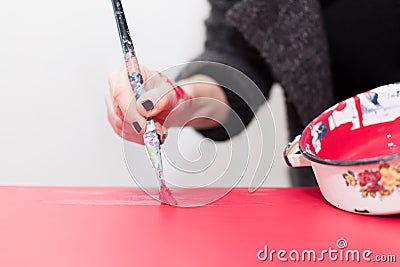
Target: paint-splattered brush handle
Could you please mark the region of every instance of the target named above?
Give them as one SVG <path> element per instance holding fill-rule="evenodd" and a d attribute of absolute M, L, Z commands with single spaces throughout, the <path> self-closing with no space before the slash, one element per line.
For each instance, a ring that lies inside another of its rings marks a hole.
<path fill-rule="evenodd" d="M 129 30 L 126 20 L 122 4 L 120 0 L 112 0 L 113 9 L 118 29 L 121 45 L 124 55 L 125 62 L 131 86 L 134 93 L 136 100 L 146 91 L 143 85 L 143 78 L 141 74 L 140 69 Z M 155 131 L 155 126 L 153 118 L 147 118 L 146 132 L 150 132 Z"/>
<path fill-rule="evenodd" d="M 127 70 L 131 86 L 131 87 L 137 100 L 145 91 L 143 84 L 143 80 L 135 53 L 134 48 L 122 6 L 121 0 L 112 0 L 115 18 L 118 28 L 120 40 L 124 55 Z M 156 132 L 154 121 L 152 118 L 148 118 L 147 121 L 146 130 L 143 136 L 147 152 L 160 182 L 159 198 L 164 203 L 172 205 L 177 205 L 177 202 L 168 188 L 165 183 L 163 175 L 163 168 L 161 155 L 160 142 L 159 138 Z"/>
<path fill-rule="evenodd" d="M 121 45 L 124 55 L 125 62 L 127 69 L 131 86 L 137 100 L 144 92 L 143 80 L 138 62 L 129 30 L 126 20 L 122 4 L 120 0 L 112 0 L 113 9 L 118 29 Z"/>
<path fill-rule="evenodd" d="M 120 39 L 130 83 L 136 99 L 138 99 L 145 91 L 143 84 L 143 80 L 131 37 L 124 13 L 121 1 L 119 0 L 112 0 L 112 2 Z M 159 137 L 156 132 L 154 120 L 148 117 L 147 121 L 146 130 L 144 134 L 144 142 L 146 146 L 147 152 L 150 159 L 159 179 L 160 179 L 161 185 L 164 185 L 163 170 Z"/>
<path fill-rule="evenodd" d="M 113 9 L 118 29 L 121 45 L 124 55 L 125 62 L 131 86 L 134 93 L 136 99 L 138 99 L 145 91 L 143 84 L 143 78 L 141 74 L 140 69 L 129 30 L 126 20 L 122 4 L 120 0 L 112 0 Z M 146 131 L 155 131 L 155 126 L 153 118 L 148 118 L 146 127 Z"/>

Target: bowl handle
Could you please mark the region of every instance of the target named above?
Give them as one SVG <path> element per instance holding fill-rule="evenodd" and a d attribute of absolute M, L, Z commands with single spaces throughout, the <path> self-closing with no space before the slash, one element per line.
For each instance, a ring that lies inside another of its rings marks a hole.
<path fill-rule="evenodd" d="M 303 156 L 300 151 L 299 144 L 299 142 L 301 135 L 297 135 L 294 140 L 288 144 L 284 151 L 284 158 L 286 162 L 287 165 L 291 167 L 304 167 L 311 166 L 311 165 L 310 161 Z"/>

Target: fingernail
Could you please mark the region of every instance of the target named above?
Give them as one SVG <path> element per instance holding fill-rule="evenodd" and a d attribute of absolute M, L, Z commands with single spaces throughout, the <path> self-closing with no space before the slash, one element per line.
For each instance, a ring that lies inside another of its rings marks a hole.
<path fill-rule="evenodd" d="M 164 127 L 163 126 L 161 134 L 157 134 L 159 138 L 160 142 L 160 144 L 163 144 L 165 141 L 168 134 L 168 132 L 166 128 Z"/>
<path fill-rule="evenodd" d="M 140 133 L 142 129 L 138 122 L 136 121 L 132 123 L 132 124 L 135 129 L 137 133 Z"/>
<path fill-rule="evenodd" d="M 146 111 L 149 111 L 153 109 L 154 107 L 154 106 L 153 102 L 149 100 L 146 100 L 141 103 L 143 107 L 144 107 Z"/>
<path fill-rule="evenodd" d="M 168 132 L 166 128 L 163 128 L 162 133 L 162 138 L 164 141 L 167 137 L 168 136 Z"/>
<path fill-rule="evenodd" d="M 164 141 L 158 133 L 157 134 L 158 138 L 160 142 L 160 145 L 163 145 Z"/>

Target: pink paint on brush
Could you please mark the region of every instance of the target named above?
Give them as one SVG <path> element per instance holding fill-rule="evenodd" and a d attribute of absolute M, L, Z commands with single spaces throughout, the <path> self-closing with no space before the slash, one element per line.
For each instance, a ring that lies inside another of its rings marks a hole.
<path fill-rule="evenodd" d="M 177 201 L 173 196 L 171 191 L 165 184 L 161 184 L 159 192 L 159 198 L 162 203 L 165 204 L 173 206 L 175 206 L 179 203 Z"/>

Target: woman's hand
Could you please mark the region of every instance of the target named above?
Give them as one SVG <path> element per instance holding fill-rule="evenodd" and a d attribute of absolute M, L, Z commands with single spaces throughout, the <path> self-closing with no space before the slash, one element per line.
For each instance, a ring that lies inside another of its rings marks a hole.
<path fill-rule="evenodd" d="M 185 126 L 189 125 L 201 129 L 218 126 L 218 122 L 214 121 L 215 118 L 211 118 L 212 114 L 218 114 L 217 121 L 223 119 L 227 113 L 221 107 L 221 103 L 226 107 L 227 100 L 223 91 L 212 78 L 204 75 L 195 75 L 188 79 L 179 82 L 182 86 L 175 85 L 166 77 L 160 73 L 141 65 L 141 71 L 145 86 L 146 91 L 140 98 L 136 100 L 128 79 L 126 68 L 122 66 L 118 71 L 112 72 L 109 76 L 109 91 L 106 96 L 105 100 L 107 108 L 108 120 L 115 132 L 120 136 L 129 141 L 141 144 L 143 144 L 143 134 L 145 130 L 146 122 L 146 117 L 153 117 L 155 121 L 157 134 L 158 132 L 162 143 L 167 135 L 167 128 L 173 126 Z M 218 101 L 207 101 L 207 99 L 216 100 Z"/>

